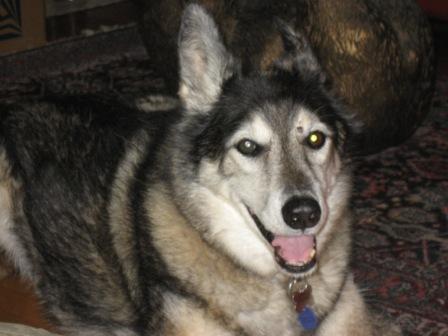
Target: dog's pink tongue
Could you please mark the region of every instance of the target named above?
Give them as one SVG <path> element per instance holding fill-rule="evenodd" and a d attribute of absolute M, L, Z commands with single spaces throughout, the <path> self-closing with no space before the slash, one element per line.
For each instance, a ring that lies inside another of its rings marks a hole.
<path fill-rule="evenodd" d="M 277 248 L 277 254 L 287 262 L 290 263 L 307 262 L 314 247 L 314 240 L 313 236 L 306 235 L 288 236 L 283 236 L 279 235 L 274 238 L 272 242 L 272 247 Z"/>

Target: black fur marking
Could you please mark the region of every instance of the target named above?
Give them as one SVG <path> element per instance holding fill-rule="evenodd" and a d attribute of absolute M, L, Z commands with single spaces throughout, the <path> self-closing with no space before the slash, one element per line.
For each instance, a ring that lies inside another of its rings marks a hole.
<path fill-rule="evenodd" d="M 113 327 L 129 327 L 129 316 L 138 319 L 140 307 L 131 301 L 126 282 L 111 242 L 110 232 L 106 224 L 108 220 L 107 212 L 110 190 L 117 166 L 123 154 L 127 139 L 148 123 L 149 116 L 114 101 L 88 97 L 48 98 L 46 102 L 39 101 L 12 108 L 10 113 L 2 113 L 1 128 L 2 141 L 14 163 L 15 172 L 25 184 L 24 209 L 32 235 L 31 241 L 23 241 L 28 250 L 34 251 L 32 263 L 40 274 L 38 288 L 51 312 L 52 306 L 56 306 L 67 314 L 74 316 L 84 324 Z M 53 311 L 53 320 L 57 322 L 57 314 Z M 116 306 L 111 302 L 117 302 L 120 306 Z M 78 249 L 84 253 L 75 253 Z M 87 282 L 90 288 L 85 288 Z M 110 302 L 105 307 L 104 302 Z"/>
<path fill-rule="evenodd" d="M 164 115 L 160 115 L 161 119 L 157 124 L 161 125 L 159 133 L 146 150 L 145 159 L 138 168 L 133 184 L 130 189 L 129 193 L 131 212 L 133 217 L 134 249 L 139 262 L 138 277 L 140 282 L 139 286 L 142 292 L 141 300 L 139 303 L 139 319 L 137 325 L 137 329 L 143 334 L 149 330 L 161 330 L 162 326 L 160 317 L 156 312 L 162 311 L 162 292 L 168 288 L 177 287 L 176 282 L 167 272 L 163 261 L 153 244 L 149 230 L 150 224 L 146 213 L 145 202 L 146 193 L 151 184 L 151 177 L 154 173 L 155 167 L 155 161 L 154 157 L 158 151 L 167 130 L 167 124 L 172 120 L 167 120 Z M 159 117 L 153 114 L 152 118 Z"/>
<path fill-rule="evenodd" d="M 332 130 L 335 135 L 333 140 L 341 152 L 346 139 L 350 134 L 349 124 L 344 118 L 344 112 L 340 110 L 338 104 L 332 99 L 319 82 L 317 78 L 301 78 L 299 74 L 279 70 L 269 78 L 258 75 L 243 79 L 235 78 L 224 86 L 221 97 L 212 110 L 206 113 L 193 116 L 189 126 L 186 130 L 186 135 L 192 139 L 190 156 L 197 165 L 204 156 L 216 160 L 225 150 L 225 144 L 229 138 L 256 108 L 261 108 L 268 103 L 273 104 L 279 104 L 283 102 L 291 102 L 292 106 L 303 106 L 313 113 Z M 264 114 L 267 119 L 276 117 Z M 293 114 L 294 109 L 290 109 Z"/>
<path fill-rule="evenodd" d="M 190 131 L 194 136 L 194 143 L 190 154 L 193 162 L 197 165 L 204 157 L 208 157 L 212 159 L 217 159 L 225 150 L 224 146 L 229 136 L 233 134 L 247 115 L 247 111 L 235 109 L 228 110 L 223 108 L 217 108 L 212 114 L 198 116 L 196 120 L 191 125 L 192 127 Z M 203 125 L 201 130 L 193 125 Z"/>
<path fill-rule="evenodd" d="M 135 175 L 134 180 L 129 191 L 129 204 L 131 208 L 134 239 L 134 252 L 139 263 L 138 270 L 139 289 L 143 292 L 138 303 L 139 313 L 136 329 L 142 334 L 151 334 L 163 329 L 162 320 L 159 314 L 162 310 L 163 298 L 163 293 L 168 291 L 190 299 L 199 305 L 206 306 L 205 302 L 194 294 L 186 291 L 176 278 L 170 275 L 162 258 L 154 245 L 150 230 L 151 224 L 146 211 L 146 194 L 157 175 L 159 177 L 167 172 L 156 165 L 157 157 L 162 159 L 164 153 L 161 152 L 161 146 L 168 135 L 170 127 L 178 121 L 179 114 L 173 111 L 159 113 L 151 112 L 151 123 L 158 126 L 152 130 L 158 134 L 152 134 L 152 140 L 146 150 L 145 156 Z"/>
<path fill-rule="evenodd" d="M 304 77 L 300 72 L 290 72 L 277 69 L 272 79 L 272 85 L 276 87 L 274 96 L 276 100 L 285 99 L 292 99 L 294 104 L 303 106 L 311 112 L 316 114 L 322 122 L 329 126 L 336 136 L 334 137 L 335 144 L 339 147 L 344 140 L 341 136 L 341 131 L 350 134 L 350 128 L 346 119 L 344 119 L 344 113 L 341 109 L 336 101 L 325 89 L 317 76 L 308 76 Z M 337 128 L 339 124 L 341 128 Z"/>
<path fill-rule="evenodd" d="M 116 288 L 125 288 L 118 285 L 124 281 L 121 273 L 117 271 L 113 250 L 108 248 L 107 234 L 107 200 L 117 164 L 124 150 L 123 139 L 133 133 L 138 126 L 132 122 L 135 118 L 122 118 L 135 112 L 122 106 L 107 104 L 103 101 L 87 97 L 69 98 L 50 99 L 47 103 L 40 102 L 17 109 L 3 120 L 3 132 L 10 156 L 15 158 L 15 165 L 25 185 L 24 210 L 31 229 L 33 241 L 24 243 L 36 246 L 36 260 L 31 261 L 40 269 L 41 277 L 38 287 L 50 307 L 53 302 L 68 314 L 74 314 L 84 322 L 99 326 L 104 325 L 121 324 L 120 320 L 114 321 L 107 317 L 113 314 L 114 307 L 103 307 L 98 295 L 111 298 L 117 294 L 127 299 L 127 292 L 116 293 Z M 73 253 L 78 249 L 92 252 L 84 254 Z M 111 288 L 108 276 L 116 283 Z M 86 281 L 90 286 L 89 291 L 84 288 Z M 106 294 L 101 288 L 108 288 Z"/>

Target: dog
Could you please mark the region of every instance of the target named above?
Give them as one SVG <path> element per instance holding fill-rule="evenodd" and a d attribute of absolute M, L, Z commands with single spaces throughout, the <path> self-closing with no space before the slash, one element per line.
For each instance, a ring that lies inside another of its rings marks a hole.
<path fill-rule="evenodd" d="M 349 113 L 328 93 L 323 84 L 325 77 L 305 37 L 279 23 L 286 51 L 271 71 L 241 76 L 239 61 L 226 50 L 212 17 L 200 5 L 189 5 L 183 15 L 179 37 L 180 91 L 181 109 L 148 113 L 118 101 L 94 97 L 55 97 L 35 102 L 0 107 L 0 245 L 23 276 L 31 280 L 50 319 L 61 332 L 72 335 L 351 335 L 399 335 L 399 330 L 370 312 L 354 282 L 349 266 L 351 250 L 351 218 L 349 203 L 351 186 L 350 141 L 356 127 Z"/>

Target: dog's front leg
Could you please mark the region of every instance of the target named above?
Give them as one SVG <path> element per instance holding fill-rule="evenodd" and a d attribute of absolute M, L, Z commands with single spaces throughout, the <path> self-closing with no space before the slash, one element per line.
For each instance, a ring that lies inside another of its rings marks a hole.
<path fill-rule="evenodd" d="M 349 276 L 344 286 L 339 299 L 333 310 L 322 323 L 317 334 L 319 336 L 396 336 L 401 335 L 399 328 L 389 325 L 385 322 L 378 319 L 369 312 L 365 303 L 357 287 L 353 281 L 353 277 Z"/>

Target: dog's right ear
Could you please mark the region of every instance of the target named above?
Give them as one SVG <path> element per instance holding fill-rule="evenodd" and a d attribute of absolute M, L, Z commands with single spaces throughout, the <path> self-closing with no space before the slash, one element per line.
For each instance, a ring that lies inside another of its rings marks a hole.
<path fill-rule="evenodd" d="M 222 86 L 226 80 L 234 74 L 237 68 L 237 65 L 234 59 L 226 49 L 222 41 L 216 25 L 211 16 L 200 5 L 192 4 L 185 9 L 182 19 L 179 35 L 178 46 L 179 50 L 180 76 L 179 95 L 183 105 L 190 111 L 201 112 L 209 110 L 213 104 L 217 101 L 221 93 Z"/>

